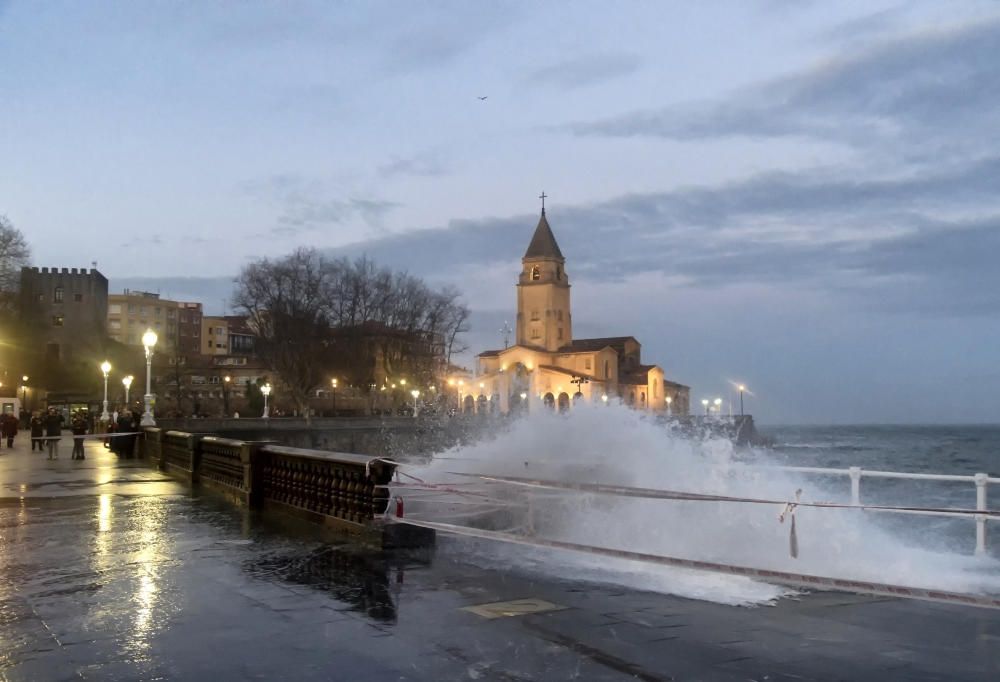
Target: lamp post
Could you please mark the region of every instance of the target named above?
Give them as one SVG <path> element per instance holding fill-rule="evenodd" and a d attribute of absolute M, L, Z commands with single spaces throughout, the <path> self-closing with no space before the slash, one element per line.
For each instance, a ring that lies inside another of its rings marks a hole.
<path fill-rule="evenodd" d="M 743 394 L 746 389 L 745 385 L 741 384 L 738 387 L 740 403 L 740 413 L 741 417 L 744 416 L 744 411 Z"/>
<path fill-rule="evenodd" d="M 602 393 L 601 398 L 602 402 L 606 405 L 608 404 L 609 397 L 606 393 Z"/>
<path fill-rule="evenodd" d="M 130 387 L 134 379 L 133 375 L 127 375 L 122 379 L 122 383 L 124 387 L 125 391 L 125 407 L 127 408 L 129 405 L 129 397 Z"/>
<path fill-rule="evenodd" d="M 709 399 L 704 399 L 703 398 L 701 402 L 703 406 L 705 411 L 705 415 L 708 416 L 709 412 Z"/>
<path fill-rule="evenodd" d="M 22 375 L 22 399 L 21 403 L 22 407 L 22 410 L 27 410 L 26 397 L 27 382 L 29 381 L 29 375 Z"/>
<path fill-rule="evenodd" d="M 155 426 L 155 421 L 153 413 L 153 396 L 151 388 L 151 361 L 153 354 L 153 350 L 157 342 L 157 334 L 151 329 L 147 329 L 142 338 L 142 343 L 145 349 L 146 365 L 146 392 L 144 396 L 144 405 L 145 409 L 140 422 L 140 426 Z"/>
<path fill-rule="evenodd" d="M 416 418 L 417 416 L 417 400 L 420 394 L 420 390 L 414 389 L 409 392 L 413 398 L 413 417 Z"/>
<path fill-rule="evenodd" d="M 667 407 L 667 412 L 668 416 L 672 416 L 672 400 L 673 400 L 672 396 L 667 396 L 666 395 L 665 400 Z"/>
<path fill-rule="evenodd" d="M 264 404 L 262 418 L 269 419 L 268 402 L 268 398 L 271 392 L 272 388 L 270 384 L 266 384 L 259 389 L 264 398 Z"/>
<path fill-rule="evenodd" d="M 721 409 L 722 399 L 717 397 L 713 402 L 714 402 L 715 412 L 716 410 L 717 415 L 721 417 Z"/>
<path fill-rule="evenodd" d="M 229 408 L 228 387 L 231 381 L 231 376 L 227 375 L 223 377 L 223 382 L 222 386 L 223 392 L 224 408 L 225 416 L 228 417 L 230 413 Z"/>
<path fill-rule="evenodd" d="M 519 394 L 521 401 L 521 409 L 526 411 L 528 409 L 528 405 L 526 401 L 528 396 L 527 392 L 522 392 Z"/>
<path fill-rule="evenodd" d="M 332 395 L 332 408 L 333 416 L 336 417 L 336 391 L 338 384 L 338 379 L 336 378 L 331 379 Z"/>
<path fill-rule="evenodd" d="M 103 374 L 104 382 L 104 387 L 103 408 L 102 413 L 100 416 L 100 421 L 104 422 L 108 422 L 110 418 L 110 415 L 108 411 L 108 400 L 107 391 L 109 374 L 112 368 L 110 363 L 106 360 L 99 366 Z"/>

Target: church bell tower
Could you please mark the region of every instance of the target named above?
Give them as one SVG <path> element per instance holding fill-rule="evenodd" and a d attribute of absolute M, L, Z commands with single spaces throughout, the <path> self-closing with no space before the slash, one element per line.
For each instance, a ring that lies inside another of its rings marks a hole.
<path fill-rule="evenodd" d="M 546 218 L 543 192 L 541 216 L 531 241 L 522 259 L 523 268 L 517 285 L 518 307 L 516 331 L 518 344 L 540 348 L 552 353 L 572 342 L 572 322 L 570 308 L 570 285 L 564 267 L 565 261 Z"/>

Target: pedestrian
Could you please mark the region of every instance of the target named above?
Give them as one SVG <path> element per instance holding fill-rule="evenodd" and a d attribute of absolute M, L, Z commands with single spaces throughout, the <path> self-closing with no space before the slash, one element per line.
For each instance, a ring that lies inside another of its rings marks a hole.
<path fill-rule="evenodd" d="M 71 422 L 71 431 L 73 435 L 73 444 L 72 459 L 85 459 L 84 448 L 84 437 L 87 432 L 87 421 L 81 413 L 77 412 L 74 416 Z"/>
<path fill-rule="evenodd" d="M 40 414 L 36 410 L 31 416 L 30 422 L 31 444 L 32 451 L 35 451 L 36 445 L 39 452 L 43 451 L 43 445 L 44 423 Z"/>
<path fill-rule="evenodd" d="M 116 452 L 122 457 L 132 459 L 134 452 L 135 435 L 131 435 L 135 429 L 134 419 L 131 411 L 126 409 L 119 414 L 117 425 L 117 429 L 120 434 L 131 434 L 117 436 L 115 445 L 117 446 Z"/>
<path fill-rule="evenodd" d="M 6 438 L 8 448 L 13 448 L 14 437 L 17 435 L 18 427 L 18 418 L 12 413 L 8 412 L 3 414 L 0 418 L 0 429 L 4 438 Z"/>
<path fill-rule="evenodd" d="M 62 415 L 58 414 L 55 408 L 50 407 L 44 420 L 44 424 L 47 448 L 48 452 L 48 459 L 58 459 L 59 440 L 61 439 L 62 424 L 63 420 Z"/>

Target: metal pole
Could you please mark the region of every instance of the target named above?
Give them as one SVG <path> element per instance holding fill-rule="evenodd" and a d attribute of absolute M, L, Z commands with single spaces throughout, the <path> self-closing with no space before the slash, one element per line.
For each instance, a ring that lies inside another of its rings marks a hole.
<path fill-rule="evenodd" d="M 976 508 L 979 511 L 987 511 L 987 496 L 988 474 L 984 473 L 977 473 L 974 477 L 977 495 Z M 986 554 L 987 540 L 986 530 L 987 516 L 980 514 L 976 516 L 976 555 L 982 555 Z"/>
<path fill-rule="evenodd" d="M 262 418 L 269 418 L 268 409 L 268 399 L 269 391 L 263 394 L 264 398 L 264 405 Z"/>
<path fill-rule="evenodd" d="M 739 391 L 740 401 L 740 413 L 741 417 L 744 416 L 744 408 L 743 395 L 743 391 L 741 390 Z"/>
<path fill-rule="evenodd" d="M 144 403 L 145 409 L 140 424 L 142 426 L 155 426 L 155 421 L 152 406 L 152 401 L 153 397 L 151 391 L 151 362 L 152 352 L 148 345 L 146 348 L 146 392 L 144 396 Z"/>
<path fill-rule="evenodd" d="M 108 399 L 107 395 L 108 381 L 108 373 L 104 373 L 104 386 L 103 409 L 100 419 L 104 422 L 109 421 L 110 417 L 108 410 Z"/>
<path fill-rule="evenodd" d="M 855 466 L 849 468 L 849 474 L 851 481 L 851 488 L 852 504 L 857 505 L 861 505 L 860 496 L 860 483 L 862 471 L 860 467 Z"/>

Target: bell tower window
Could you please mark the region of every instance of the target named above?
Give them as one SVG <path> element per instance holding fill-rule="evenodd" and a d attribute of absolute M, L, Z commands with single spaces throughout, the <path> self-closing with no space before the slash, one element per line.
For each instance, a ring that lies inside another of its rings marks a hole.
<path fill-rule="evenodd" d="M 531 270 L 530 277 L 532 281 L 536 281 L 540 280 L 540 271 L 538 266 L 533 266 Z"/>

